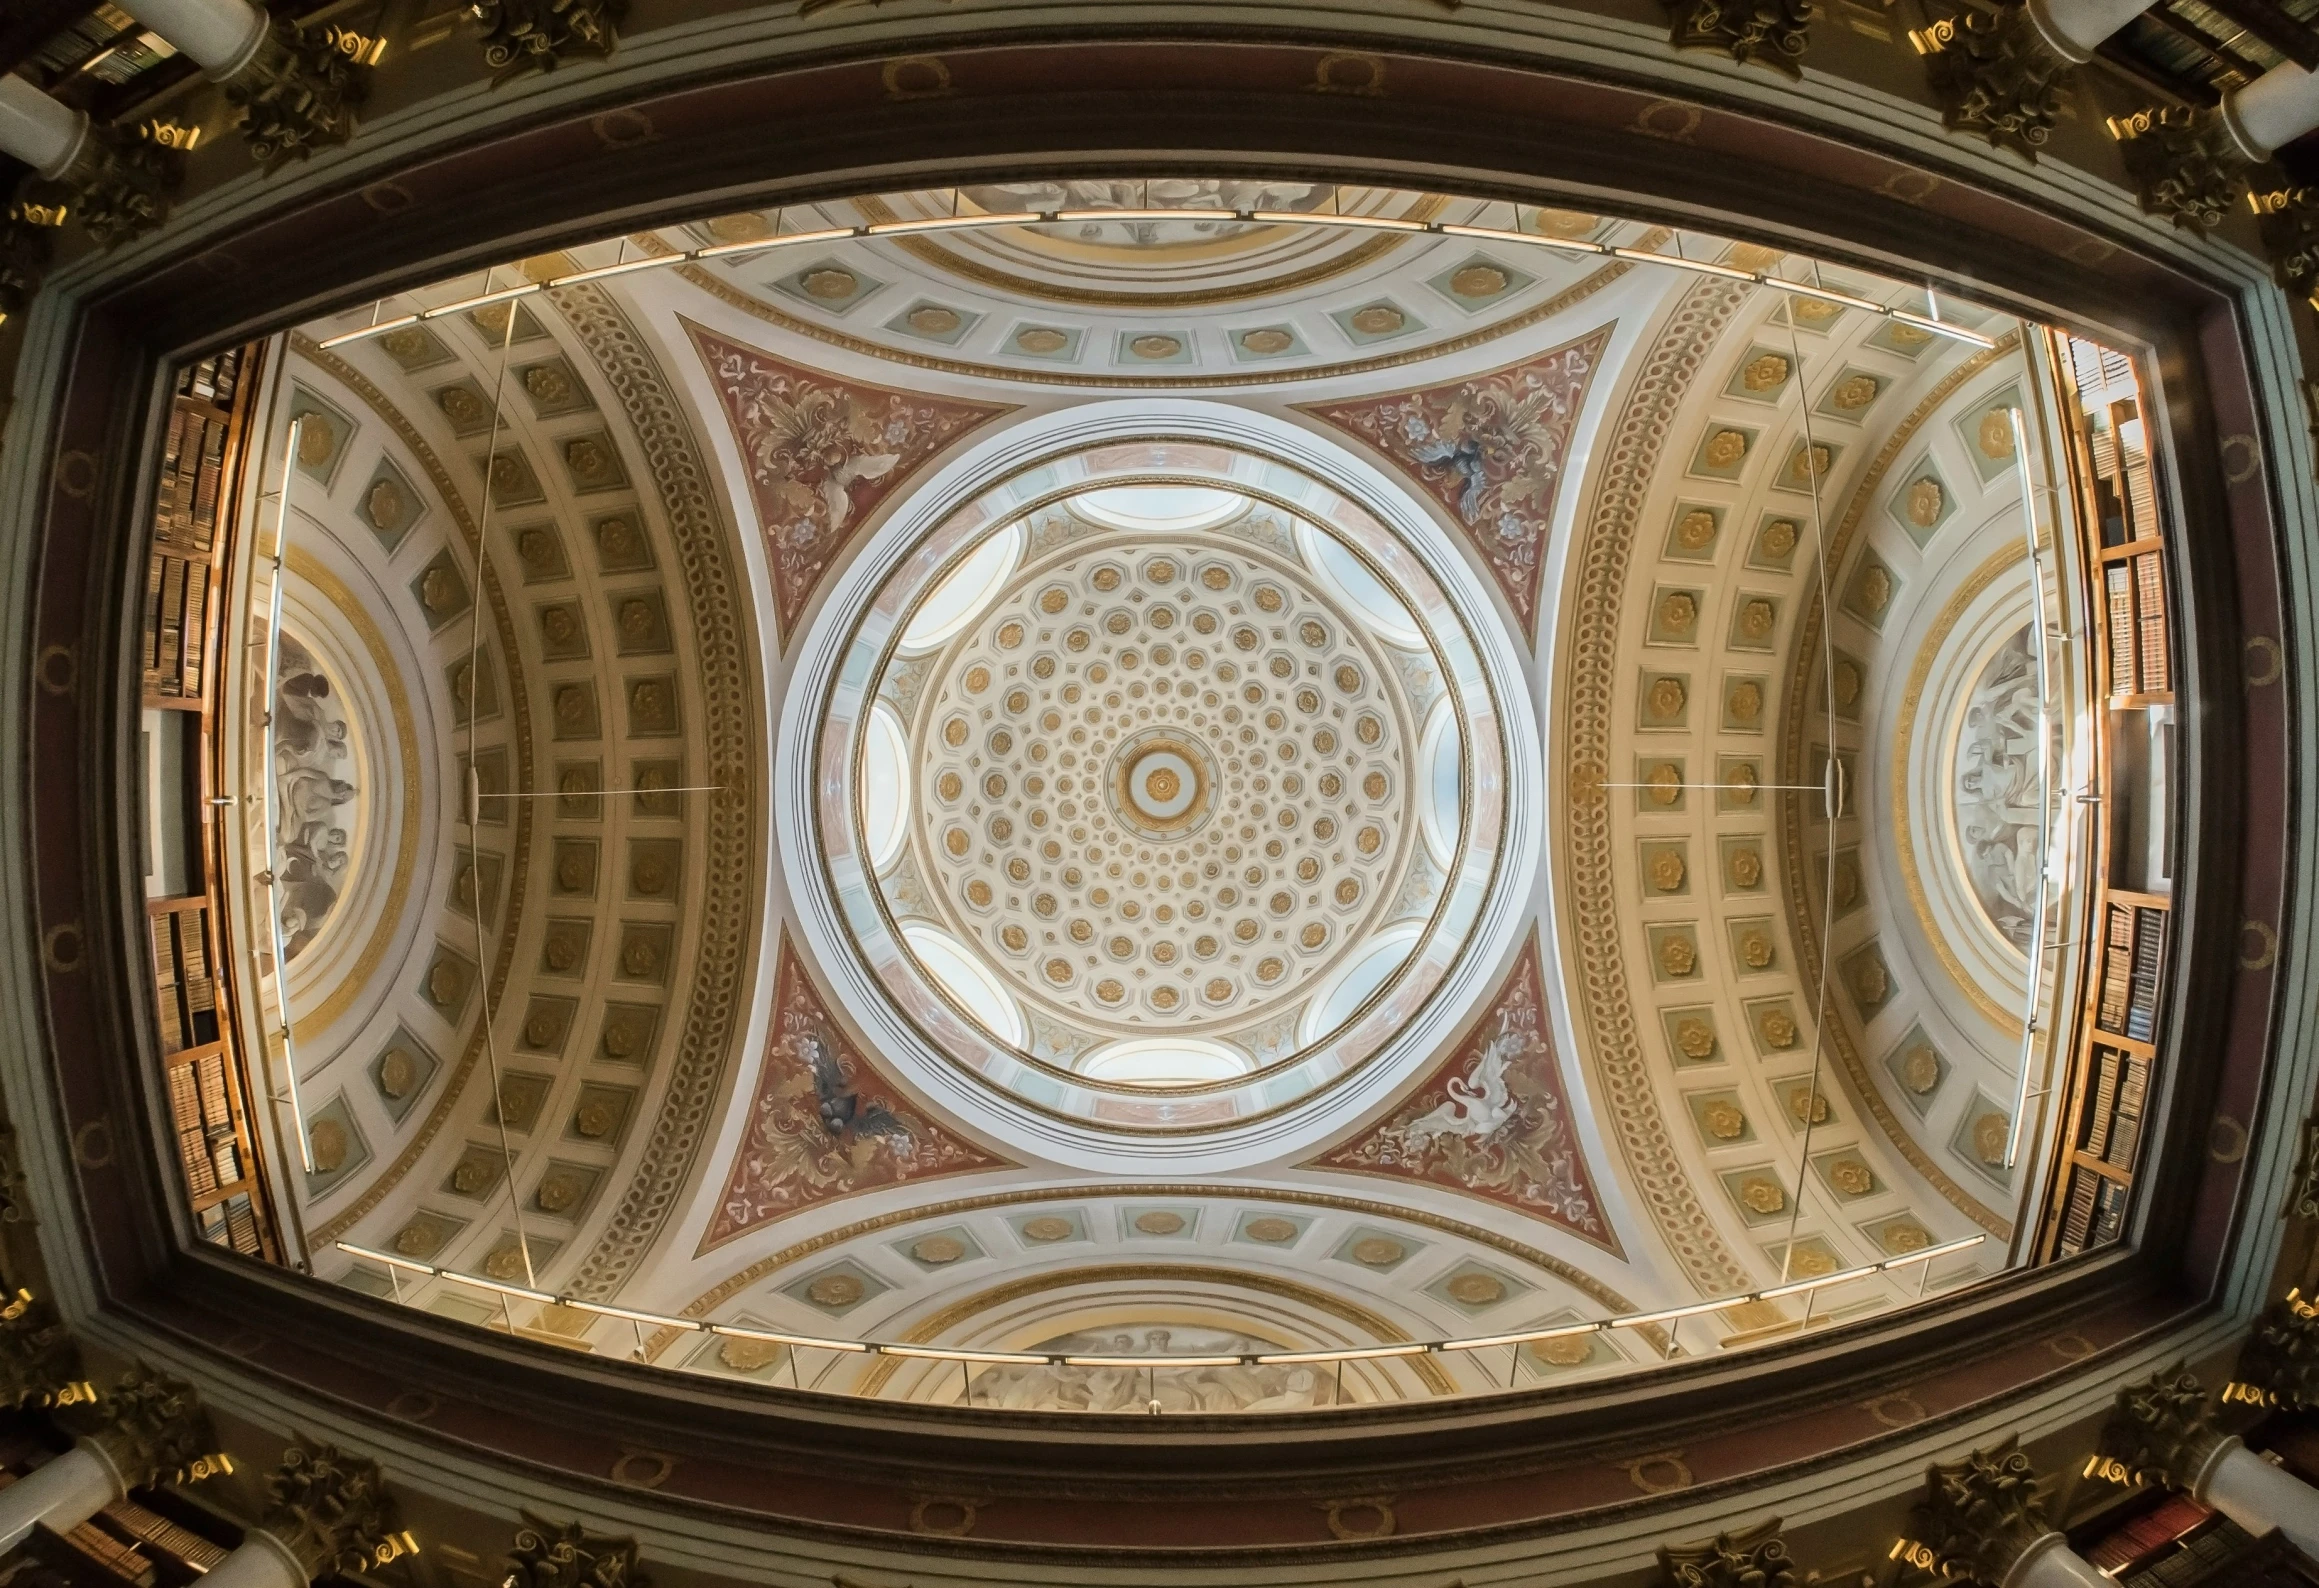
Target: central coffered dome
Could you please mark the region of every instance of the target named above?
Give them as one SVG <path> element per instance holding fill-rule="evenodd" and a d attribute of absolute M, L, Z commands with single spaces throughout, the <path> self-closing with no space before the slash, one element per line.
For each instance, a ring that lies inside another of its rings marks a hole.
<path fill-rule="evenodd" d="M 1040 1115 L 1117 1130 L 1201 1133 L 1275 1117 L 1369 1068 L 1429 1010 L 1468 952 L 1494 886 L 1506 812 L 1504 732 L 1467 601 L 1453 599 L 1427 558 L 1358 498 L 1285 462 L 1215 446 L 1141 441 L 1044 460 L 950 511 L 871 589 L 825 711 L 820 841 L 855 950 L 885 1007 L 943 1061 Z"/>
<path fill-rule="evenodd" d="M 1410 844 L 1415 745 L 1425 710 L 1442 696 L 1435 672 L 1414 686 L 1320 577 L 1280 549 L 1250 543 L 1275 518 L 1247 497 L 1122 487 L 1065 502 L 1040 520 L 1054 551 L 1023 558 L 980 617 L 938 654 L 908 739 L 914 778 L 916 855 L 943 924 L 979 951 L 1022 1006 L 1034 1053 L 1081 1055 L 1102 1037 L 1160 1031 L 1225 1035 L 1254 1062 L 1283 1041 L 1268 1025 L 1303 1004 L 1395 915 L 1419 916 L 1441 880 Z M 1188 496 L 1221 521 L 1205 528 L 1102 533 L 1104 499 L 1157 513 Z M 1446 733 L 1438 794 L 1455 829 L 1459 770 L 1456 734 Z M 1415 632 L 1414 620 L 1394 602 L 1395 632 Z"/>

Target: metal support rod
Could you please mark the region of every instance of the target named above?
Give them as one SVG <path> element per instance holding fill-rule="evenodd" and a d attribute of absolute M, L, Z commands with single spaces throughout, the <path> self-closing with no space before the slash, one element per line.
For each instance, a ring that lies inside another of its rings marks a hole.
<path fill-rule="evenodd" d="M 314 1164 L 299 1090 L 293 1039 L 286 948 L 281 925 L 279 865 L 281 812 L 278 794 L 276 708 L 279 693 L 285 548 L 290 521 L 289 507 L 304 419 L 303 414 L 290 421 L 283 484 L 278 497 L 270 595 L 262 766 L 266 868 L 266 898 L 284 1071 L 302 1168 L 311 1176 Z"/>

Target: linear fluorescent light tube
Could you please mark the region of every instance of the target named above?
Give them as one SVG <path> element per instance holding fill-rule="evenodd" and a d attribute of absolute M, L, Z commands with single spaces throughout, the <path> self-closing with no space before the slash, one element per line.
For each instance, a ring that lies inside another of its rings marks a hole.
<path fill-rule="evenodd" d="M 1050 1359 L 1045 1354 L 927 1347 L 889 1344 L 881 1344 L 876 1347 L 878 1354 L 903 1358 L 1001 1364 L 1046 1365 Z"/>
<path fill-rule="evenodd" d="M 1037 224 L 1046 218 L 1038 212 L 1025 211 L 982 214 L 973 216 L 941 217 L 901 220 L 874 223 L 867 227 L 867 235 L 876 236 L 938 231 L 1009 224 Z"/>
<path fill-rule="evenodd" d="M 678 254 L 646 257 L 582 270 L 551 279 L 545 285 L 551 289 L 680 262 L 685 256 Z"/>
<path fill-rule="evenodd" d="M 1539 1330 L 1530 1330 L 1494 1336 L 1445 1341 L 1441 1345 L 1442 1351 L 1467 1350 L 1531 1343 L 1589 1333 L 1599 1332 L 1608 1326 L 1597 1321 Z"/>
<path fill-rule="evenodd" d="M 695 259 L 710 259 L 803 243 L 824 242 L 846 239 L 867 233 L 865 227 L 841 226 L 740 241 L 704 247 L 693 251 L 687 257 Z"/>
<path fill-rule="evenodd" d="M 560 1299 L 560 1304 L 571 1308 L 642 1324 L 649 1324 L 686 1331 L 699 1331 L 705 1327 L 701 1322 L 674 1318 L 658 1314 L 580 1300 L 567 1296 Z"/>
<path fill-rule="evenodd" d="M 556 1295 L 506 1283 L 442 1270 L 437 1271 L 441 1277 L 496 1293 L 545 1305 L 559 1304 L 561 1298 Z"/>
<path fill-rule="evenodd" d="M 721 1324 L 707 1324 L 706 1329 L 708 1333 L 759 1342 L 848 1353 L 868 1353 L 872 1348 L 864 1343 L 792 1335 Z"/>
<path fill-rule="evenodd" d="M 542 290 L 538 283 L 526 283 L 521 285 L 475 296 L 421 311 L 419 319 L 427 320 L 530 295 Z"/>
<path fill-rule="evenodd" d="M 1230 221 L 1239 218 L 1239 212 L 1229 209 L 1192 209 L 1147 208 L 1114 210 L 1098 209 L 1062 209 L 1050 213 L 1053 222 L 1072 222 L 1130 220 L 1173 220 L 1178 219 Z"/>
<path fill-rule="evenodd" d="M 416 322 L 422 317 L 417 313 L 411 313 L 333 336 L 317 343 L 318 348 L 326 350 L 355 341 L 371 338 Z"/>
<path fill-rule="evenodd" d="M 1238 1366 L 1248 1360 L 1238 1355 L 1149 1357 L 1067 1355 L 1056 1359 L 1063 1365 L 1074 1366 L 1135 1368 L 1144 1367 Z"/>
<path fill-rule="evenodd" d="M 1886 1269 L 1923 1263 L 1938 1257 L 1969 1249 L 1982 1244 L 1987 1238 L 1986 1234 L 1976 1234 L 1887 1260 L 1881 1266 Z"/>
<path fill-rule="evenodd" d="M 1763 277 L 1765 284 L 1792 293 L 1881 315 L 1887 312 L 1885 305 L 1854 295 L 1774 277 Z"/>
<path fill-rule="evenodd" d="M 442 1271 L 431 1265 L 395 1254 L 369 1248 L 340 1240 L 337 1244 L 340 1250 L 353 1255 L 381 1262 L 395 1267 L 434 1276 Z"/>
<path fill-rule="evenodd" d="M 1718 264 L 1662 254 L 1629 247 L 1619 247 L 1608 250 L 1613 256 L 1634 261 L 1660 265 L 1752 283 L 1758 279 L 1754 273 Z"/>
<path fill-rule="evenodd" d="M 1423 232 L 1429 229 L 1427 223 L 1400 218 L 1373 216 L 1291 212 L 1253 211 L 1250 219 L 1265 223 L 1305 224 L 1405 232 Z"/>
<path fill-rule="evenodd" d="M 1892 319 L 1908 323 L 1925 330 L 1977 345 L 1985 349 L 1995 348 L 1995 339 L 1952 323 L 1937 320 L 1896 309 L 1886 311 Z"/>
<path fill-rule="evenodd" d="M 1790 1282 L 1756 1292 L 1757 1300 L 1771 1300 L 1872 1276 L 1882 1271 L 1880 1265 L 1873 1264 Z"/>
<path fill-rule="evenodd" d="M 1433 1348 L 1423 1343 L 1365 1348 L 1260 1354 L 1253 1358 L 1254 1363 L 1264 1365 L 1309 1363 L 1406 1357 L 1425 1354 Z"/>
<path fill-rule="evenodd" d="M 1610 1327 L 1636 1327 L 1656 1323 L 1674 1321 L 1687 1317 L 1723 1310 L 1744 1303 L 1748 1296 L 1729 1297 L 1646 1313 L 1625 1315 L 1608 1321 Z"/>
<path fill-rule="evenodd" d="M 1600 243 L 1578 239 L 1563 239 L 1511 229 L 1486 227 L 1461 223 L 1442 223 L 1438 228 L 1442 234 L 1523 244 L 1570 252 L 1593 254 L 1607 254 L 1613 251 Z"/>

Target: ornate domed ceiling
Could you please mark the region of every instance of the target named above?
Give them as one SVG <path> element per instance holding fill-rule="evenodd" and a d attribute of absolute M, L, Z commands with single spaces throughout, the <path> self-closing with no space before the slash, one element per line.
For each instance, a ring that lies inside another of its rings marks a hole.
<path fill-rule="evenodd" d="M 1470 578 L 1454 600 L 1423 554 L 1342 490 L 1261 452 L 1205 441 L 1196 431 L 1232 429 L 1230 416 L 1181 407 L 1158 422 L 1180 438 L 1078 444 L 1062 433 L 903 548 L 847 640 L 821 730 L 819 850 L 856 949 L 916 1038 L 1026 1109 L 1112 1131 L 1205 1135 L 1292 1109 L 1396 1047 L 1407 1064 L 1424 1053 L 1404 1036 L 1469 949 L 1488 894 L 1515 886 L 1521 866 L 1504 866 L 1507 736 L 1476 634 L 1503 633 Z M 1404 496 L 1396 517 L 1424 523 Z"/>
<path fill-rule="evenodd" d="M 1638 222 L 1395 191 L 1194 180 L 1033 182 L 738 213 L 528 261 L 305 328 L 280 341 L 255 421 L 278 475 L 292 415 L 309 415 L 291 485 L 275 831 L 253 812 L 235 854 L 299 882 L 287 956 L 298 1097 L 272 1124 L 317 1149 L 279 1211 L 321 1276 L 464 1319 L 712 1375 L 994 1405 L 1109 1406 L 1126 1392 L 1066 1358 L 1208 1358 L 1182 1394 L 1250 1410 L 1314 1404 L 1311 1353 L 1351 1353 L 1328 1398 L 1438 1395 L 1536 1377 L 1614 1371 L 1897 1306 L 2005 1265 L 2055 1133 L 2021 1012 L 2079 996 L 2026 923 L 2068 919 L 2079 835 L 2051 801 L 2080 758 L 2082 679 L 2020 638 L 2085 622 L 2056 553 L 2030 554 L 2024 503 L 2054 500 L 2058 385 L 2043 333 L 1896 283 Z M 257 774 L 270 573 L 246 565 L 227 594 L 251 692 L 228 727 Z M 265 950 L 264 896 L 247 878 L 236 930 Z"/>

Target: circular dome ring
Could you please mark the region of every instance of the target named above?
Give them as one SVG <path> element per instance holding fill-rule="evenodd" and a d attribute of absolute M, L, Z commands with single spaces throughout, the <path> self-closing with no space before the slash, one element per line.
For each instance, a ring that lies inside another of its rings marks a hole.
<path fill-rule="evenodd" d="M 1327 442 L 1275 420 L 1252 425 L 1247 413 L 1189 400 L 1133 400 L 1031 419 L 949 463 L 890 518 L 836 584 L 793 672 L 779 763 L 785 841 L 822 861 L 799 876 L 800 927 L 830 968 L 834 992 L 927 1097 L 1051 1158 L 1093 1166 L 1161 1159 L 1188 1173 L 1248 1164 L 1310 1142 L 1383 1096 L 1454 1029 L 1518 929 L 1518 905 L 1504 879 L 1527 878 L 1537 861 L 1540 767 L 1534 721 L 1500 702 L 1524 700 L 1520 649 L 1444 532 L 1382 473 Z M 1451 674 L 1469 747 L 1461 785 L 1471 792 L 1458 866 L 1440 885 L 1447 920 L 1418 945 L 1409 974 L 1366 1004 L 1333 1043 L 1182 1098 L 1103 1084 L 1000 1049 L 937 993 L 915 985 L 853 846 L 847 801 L 856 728 L 869 697 L 832 695 L 834 685 L 875 676 L 875 653 L 908 605 L 887 589 L 926 587 L 983 537 L 1076 488 L 1170 478 L 1225 486 L 1361 538 L 1381 576 L 1423 594 L 1414 610 L 1455 654 Z M 1091 472 L 1082 460 L 1101 449 L 1105 468 Z"/>

